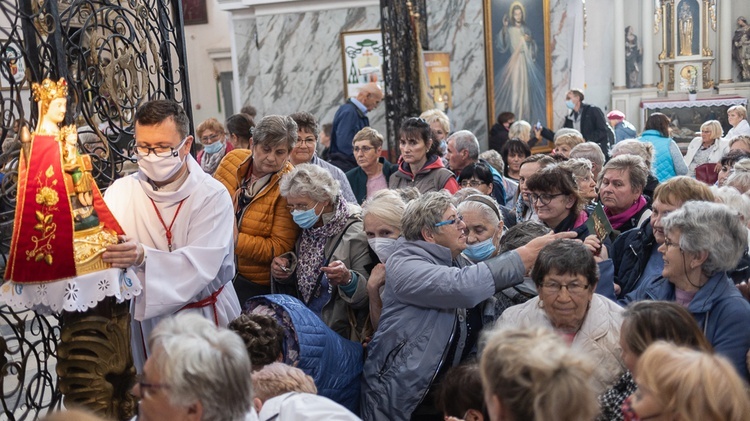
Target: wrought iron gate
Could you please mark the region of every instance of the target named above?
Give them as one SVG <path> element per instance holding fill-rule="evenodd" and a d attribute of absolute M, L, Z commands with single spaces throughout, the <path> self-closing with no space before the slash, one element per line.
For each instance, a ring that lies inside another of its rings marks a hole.
<path fill-rule="evenodd" d="M 12 231 L 20 142 L 20 127 L 35 127 L 38 112 L 31 102 L 30 83 L 44 79 L 66 77 L 70 93 L 66 123 L 79 126 L 79 148 L 91 156 L 98 185 L 103 189 L 134 164 L 128 152 L 133 133 L 135 109 L 147 99 L 163 98 L 172 99 L 182 104 L 192 121 L 182 19 L 181 1 L 159 0 L 0 0 L 0 142 L 2 146 L 0 157 L 0 263 L 4 271 Z M 0 418 L 15 420 L 33 419 L 61 405 L 61 398 L 54 366 L 60 334 L 60 317 L 44 316 L 28 310 L 14 309 L 0 302 Z"/>

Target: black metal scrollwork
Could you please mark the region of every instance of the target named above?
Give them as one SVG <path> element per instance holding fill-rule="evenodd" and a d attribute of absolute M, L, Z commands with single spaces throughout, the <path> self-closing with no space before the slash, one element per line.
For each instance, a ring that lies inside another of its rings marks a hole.
<path fill-rule="evenodd" d="M 0 0 L 0 142 L 3 148 L 0 157 L 0 270 L 4 270 L 12 232 L 15 203 L 21 127 L 34 128 L 38 112 L 31 101 L 30 84 L 48 77 L 54 79 L 65 77 L 69 86 L 68 112 L 65 124 L 77 124 L 79 133 L 79 149 L 91 156 L 97 182 L 102 191 L 124 173 L 135 168 L 129 149 L 133 136 L 135 110 L 146 100 L 160 98 L 172 99 L 182 104 L 192 121 L 181 8 L 181 2 L 166 0 Z M 33 419 L 61 405 L 61 394 L 54 368 L 61 329 L 60 318 L 11 308 L 0 301 L 0 398 L 1 418 L 12 420 Z"/>

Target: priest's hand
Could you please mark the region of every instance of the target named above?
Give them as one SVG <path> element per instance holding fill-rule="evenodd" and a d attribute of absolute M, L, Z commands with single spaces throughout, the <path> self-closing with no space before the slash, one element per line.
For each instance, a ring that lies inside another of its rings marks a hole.
<path fill-rule="evenodd" d="M 325 273 L 329 281 L 332 286 L 343 286 L 348 285 L 351 281 L 351 273 L 343 262 L 339 260 L 335 260 L 337 261 L 331 262 L 329 266 L 321 267 L 321 271 Z"/>
<path fill-rule="evenodd" d="M 106 251 L 102 256 L 103 261 L 109 263 L 116 268 L 127 268 L 133 266 L 138 266 L 142 264 L 145 256 L 145 251 L 142 245 L 134 239 L 123 235 L 119 236 L 120 242 L 106 247 Z"/>

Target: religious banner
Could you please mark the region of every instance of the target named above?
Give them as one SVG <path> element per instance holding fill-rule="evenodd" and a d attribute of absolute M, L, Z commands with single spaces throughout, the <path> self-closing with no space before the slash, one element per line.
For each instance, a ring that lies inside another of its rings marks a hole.
<path fill-rule="evenodd" d="M 342 57 L 344 80 L 344 88 L 345 98 L 355 97 L 364 85 L 371 82 L 378 82 L 384 91 L 383 80 L 383 47 L 382 34 L 380 30 L 368 30 L 364 31 L 348 32 L 341 33 Z"/>
<path fill-rule="evenodd" d="M 450 65 L 450 56 L 448 52 L 428 51 L 424 51 L 423 54 L 425 71 L 430 95 L 434 101 L 435 107 L 446 113 L 452 107 L 452 95 Z"/>

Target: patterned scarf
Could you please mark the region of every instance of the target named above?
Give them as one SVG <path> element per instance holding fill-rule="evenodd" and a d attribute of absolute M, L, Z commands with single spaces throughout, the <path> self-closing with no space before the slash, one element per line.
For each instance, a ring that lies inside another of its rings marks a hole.
<path fill-rule="evenodd" d="M 345 227 L 349 214 L 347 204 L 343 197 L 339 196 L 333 215 L 329 222 L 319 227 L 315 227 L 303 230 L 297 255 L 298 267 L 297 266 L 298 288 L 305 303 L 309 302 L 321 272 L 320 268 L 329 264 L 329 262 L 325 262 L 325 246 L 329 239 L 339 234 Z"/>
<path fill-rule="evenodd" d="M 226 143 L 223 143 L 221 149 L 215 153 L 211 154 L 204 153 L 201 160 L 201 168 L 207 173 L 213 175 L 222 159 L 226 153 Z"/>

